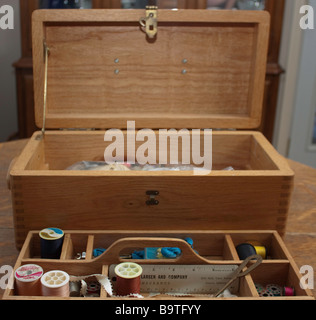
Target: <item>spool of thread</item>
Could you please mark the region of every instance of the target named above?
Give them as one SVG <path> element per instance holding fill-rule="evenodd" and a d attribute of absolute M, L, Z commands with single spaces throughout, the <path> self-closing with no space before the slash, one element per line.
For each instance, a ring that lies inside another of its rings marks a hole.
<path fill-rule="evenodd" d="M 69 296 L 72 297 L 80 297 L 80 294 L 81 286 L 80 282 L 73 282 L 73 281 L 69 283 Z"/>
<path fill-rule="evenodd" d="M 70 295 L 69 281 L 70 277 L 69 276 L 66 272 L 58 270 L 53 270 L 55 271 L 50 271 L 44 274 L 41 279 L 42 289 L 42 295 L 45 296 L 65 297 L 69 297 Z"/>
<path fill-rule="evenodd" d="M 244 260 L 249 257 L 257 254 L 256 250 L 254 246 L 248 243 L 241 243 L 243 244 L 239 244 L 236 248 L 238 255 L 241 260 Z"/>
<path fill-rule="evenodd" d="M 43 270 L 40 266 L 33 264 L 28 264 L 20 267 L 15 271 L 15 294 L 21 296 L 41 296 L 41 284 L 40 280 L 43 274 Z"/>
<path fill-rule="evenodd" d="M 255 249 L 257 254 L 261 256 L 264 259 L 268 258 L 267 257 L 267 251 L 266 247 L 262 245 L 259 241 L 253 240 L 249 241 L 246 241 L 246 243 L 248 243 L 254 246 Z"/>
<path fill-rule="evenodd" d="M 295 296 L 295 289 L 292 287 L 288 287 L 284 286 L 283 289 L 283 296 Z"/>
<path fill-rule="evenodd" d="M 263 246 L 254 246 L 255 249 L 257 254 L 261 256 L 264 259 L 266 259 L 267 253 L 266 248 Z"/>
<path fill-rule="evenodd" d="M 127 296 L 131 294 L 140 294 L 141 275 L 143 271 L 141 266 L 135 263 L 130 262 L 126 262 L 120 264 L 115 267 L 116 281 L 116 294 L 120 296 Z"/>
<path fill-rule="evenodd" d="M 42 230 L 41 230 L 39 234 L 39 235 L 41 239 L 41 258 L 44 259 L 59 259 L 61 254 L 62 247 L 64 238 L 64 233 L 61 229 L 55 228 L 46 228 Z"/>

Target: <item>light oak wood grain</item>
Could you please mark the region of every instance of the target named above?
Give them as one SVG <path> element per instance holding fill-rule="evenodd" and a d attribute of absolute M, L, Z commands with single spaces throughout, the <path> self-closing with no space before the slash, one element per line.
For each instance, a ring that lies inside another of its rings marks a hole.
<path fill-rule="evenodd" d="M 135 120 L 137 128 L 259 128 L 261 118 L 269 32 L 269 15 L 265 12 L 241 12 L 202 10 L 159 10 L 159 27 L 158 37 L 153 41 L 148 41 L 145 34 L 140 30 L 139 21 L 144 14 L 142 10 L 111 10 L 66 11 L 60 10 L 34 11 L 33 16 L 33 45 L 34 67 L 35 109 L 36 124 L 41 128 L 43 124 L 44 70 L 43 49 L 43 41 L 45 40 L 50 50 L 48 61 L 48 81 L 46 123 L 46 128 L 126 128 L 127 120 Z"/>
<path fill-rule="evenodd" d="M 102 156 L 102 151 L 109 143 L 103 141 L 103 132 L 83 132 L 53 131 L 45 133 L 44 138 L 40 132 L 35 134 L 16 161 L 10 172 L 10 182 L 14 212 L 14 221 L 17 245 L 21 246 L 28 231 L 35 229 L 42 229 L 49 225 L 57 225 L 64 229 L 96 229 L 161 230 L 165 229 L 178 230 L 191 228 L 193 230 L 242 229 L 271 229 L 279 231 L 283 235 L 285 230 L 293 183 L 293 173 L 285 161 L 273 148 L 260 132 L 213 132 L 213 148 L 214 170 L 206 175 L 196 175 L 191 171 L 164 171 L 160 172 L 140 171 L 73 171 L 65 170 L 68 166 L 78 161 L 95 159 Z M 151 190 L 159 191 L 157 198 L 159 205 L 150 207 L 145 203 L 150 197 L 145 193 Z M 222 171 L 228 165 L 235 167 L 235 171 Z M 182 150 L 180 143 L 179 148 L 179 158 Z"/>
<path fill-rule="evenodd" d="M 316 269 L 316 262 L 315 257 L 312 253 L 315 249 L 315 236 L 314 232 L 315 220 L 311 210 L 314 206 L 315 192 L 315 183 L 316 171 L 311 168 L 290 160 L 287 160 L 296 175 L 294 182 L 294 189 L 286 227 L 286 232 L 283 240 L 288 250 L 299 268 L 304 265 L 310 265 Z M 14 228 L 13 223 L 11 197 L 10 192 L 7 188 L 5 178 L 10 163 L 13 158 L 18 155 L 25 146 L 28 140 L 22 140 L 14 142 L 0 144 L 0 185 L 1 199 L 0 216 L 1 224 L 0 241 L 1 245 L 0 256 L 1 265 L 9 265 L 14 266 L 19 255 L 19 251 L 15 248 Z M 227 248 L 234 248 L 234 243 L 254 238 L 251 235 L 242 237 L 238 236 L 227 236 L 224 245 L 224 251 L 221 251 L 220 247 L 223 242 L 223 238 L 221 235 L 215 236 L 213 232 L 213 241 L 203 241 L 203 234 L 208 231 L 201 231 L 193 232 L 192 230 L 187 232 L 173 231 L 172 235 L 183 239 L 189 234 L 194 235 L 197 250 L 205 257 L 211 252 L 212 258 L 228 260 L 232 259 L 236 260 L 236 253 L 232 249 Z M 105 237 L 96 234 L 94 230 L 94 243 L 95 247 L 108 246 L 122 236 L 125 237 L 131 235 L 130 231 L 120 231 L 120 235 L 115 232 Z M 66 250 L 69 260 L 77 252 L 81 252 L 85 250 L 85 241 L 81 241 L 72 231 L 71 240 L 71 244 L 75 249 Z M 258 231 L 254 232 L 255 238 L 270 248 L 272 243 L 271 239 Z M 274 245 L 279 241 L 275 240 L 273 246 L 274 250 L 273 257 L 280 258 L 282 263 L 289 258 L 279 253 L 285 248 Z M 32 252 L 27 253 L 28 257 L 35 256 L 39 256 L 40 249 L 37 241 L 32 242 Z M 138 233 L 133 231 L 133 236 L 162 236 L 158 231 L 150 231 Z M 315 296 L 315 289 L 311 291 Z M 0 290 L 1 297 L 4 291 Z M 84 239 L 88 239 L 87 233 Z"/>

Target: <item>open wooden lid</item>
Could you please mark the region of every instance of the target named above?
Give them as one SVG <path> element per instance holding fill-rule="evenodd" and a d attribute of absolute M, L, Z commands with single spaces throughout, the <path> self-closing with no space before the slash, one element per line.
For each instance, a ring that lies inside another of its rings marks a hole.
<path fill-rule="evenodd" d="M 189 128 L 221 128 L 254 129 L 260 126 L 264 91 L 269 30 L 269 15 L 266 11 L 192 10 L 158 10 L 158 32 L 155 39 L 148 39 L 140 25 L 140 19 L 146 16 L 145 10 L 102 10 L 38 10 L 33 13 L 33 56 L 36 124 L 41 128 L 45 122 L 45 128 L 126 128 L 128 121 L 135 121 L 136 128 Z M 45 67 L 44 41 L 49 49 L 46 74 Z M 45 79 L 47 79 L 47 87 L 46 104 L 44 103 Z"/>

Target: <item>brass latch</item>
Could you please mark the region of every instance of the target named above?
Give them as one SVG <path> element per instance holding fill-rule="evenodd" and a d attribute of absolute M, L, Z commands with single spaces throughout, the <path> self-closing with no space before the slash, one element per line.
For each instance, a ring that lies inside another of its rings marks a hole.
<path fill-rule="evenodd" d="M 151 39 L 155 38 L 156 34 L 157 36 L 158 28 L 158 21 L 157 23 L 158 17 L 158 7 L 156 6 L 147 6 L 146 9 L 146 18 L 141 18 L 139 22 L 142 27 L 145 28 L 145 31 L 148 37 Z"/>
<path fill-rule="evenodd" d="M 159 201 L 155 197 L 159 195 L 159 191 L 151 191 L 151 190 L 146 192 L 146 195 L 149 196 L 149 200 L 146 201 L 146 204 L 149 206 L 154 206 L 159 204 Z"/>

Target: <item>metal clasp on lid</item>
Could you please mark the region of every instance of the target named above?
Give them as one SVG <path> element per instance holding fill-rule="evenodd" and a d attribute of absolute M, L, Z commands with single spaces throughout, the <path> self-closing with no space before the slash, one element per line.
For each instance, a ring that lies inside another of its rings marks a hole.
<path fill-rule="evenodd" d="M 156 195 L 157 196 L 159 195 L 159 191 L 154 191 L 150 190 L 146 192 L 146 196 L 147 195 L 150 197 L 149 200 L 146 201 L 146 203 L 148 206 L 152 206 L 160 204 L 158 203 L 160 202 L 156 199 Z"/>
<path fill-rule="evenodd" d="M 155 38 L 156 34 L 157 36 L 158 28 L 158 7 L 156 6 L 147 6 L 146 9 L 146 18 L 141 18 L 139 22 L 142 27 L 145 28 L 145 31 L 148 37 L 151 39 Z"/>

